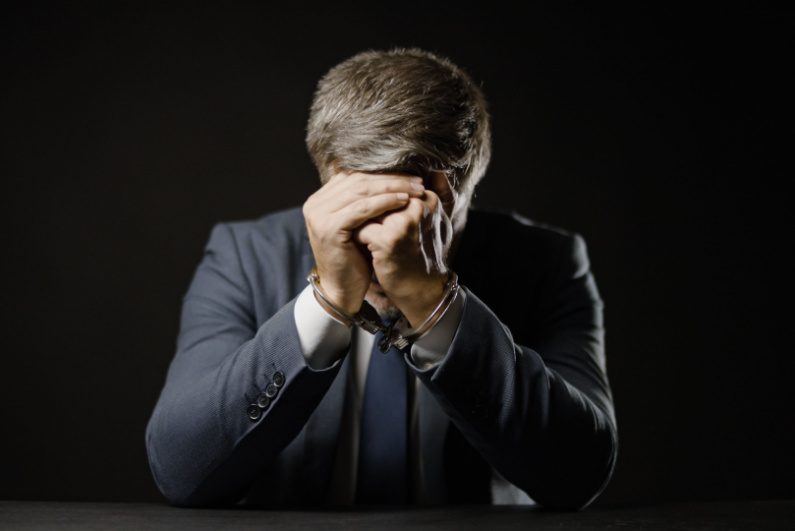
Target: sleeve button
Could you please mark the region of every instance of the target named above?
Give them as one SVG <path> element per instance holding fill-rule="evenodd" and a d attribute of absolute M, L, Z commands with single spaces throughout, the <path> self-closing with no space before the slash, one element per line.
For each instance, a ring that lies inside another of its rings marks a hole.
<path fill-rule="evenodd" d="M 266 387 L 265 392 L 264 394 L 269 398 L 274 398 L 278 392 L 278 387 L 272 383 Z"/>
<path fill-rule="evenodd" d="M 274 373 L 273 378 L 273 383 L 277 388 L 281 388 L 284 385 L 285 381 L 285 377 L 283 373 L 279 371 L 278 371 Z"/>
<path fill-rule="evenodd" d="M 253 421 L 257 421 L 261 417 L 262 413 L 261 409 L 255 404 L 251 404 L 247 409 L 247 413 L 249 418 Z"/>
<path fill-rule="evenodd" d="M 257 405 L 260 409 L 264 409 L 263 410 L 268 408 L 270 404 L 270 397 L 268 397 L 265 393 L 261 393 L 257 398 Z"/>

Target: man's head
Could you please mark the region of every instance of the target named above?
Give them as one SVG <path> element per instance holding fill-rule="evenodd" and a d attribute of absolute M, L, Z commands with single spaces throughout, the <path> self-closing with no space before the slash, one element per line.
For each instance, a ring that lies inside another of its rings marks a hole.
<path fill-rule="evenodd" d="M 416 49 L 396 49 L 389 51 L 369 51 L 361 53 L 332 68 L 320 81 L 313 102 L 307 129 L 307 147 L 324 183 L 337 171 L 398 172 L 426 177 L 432 172 L 443 171 L 458 195 L 452 219 L 463 219 L 476 183 L 484 176 L 490 157 L 490 130 L 485 97 L 467 74 L 444 58 Z"/>

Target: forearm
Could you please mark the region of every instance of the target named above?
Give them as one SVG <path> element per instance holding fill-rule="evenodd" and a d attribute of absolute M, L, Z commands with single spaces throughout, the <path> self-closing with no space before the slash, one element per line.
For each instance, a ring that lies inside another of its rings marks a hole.
<path fill-rule="evenodd" d="M 481 301 L 469 293 L 459 329 L 447 356 L 441 364 L 427 371 L 418 371 L 418 375 L 465 437 L 495 469 L 541 504 L 549 507 L 578 508 L 585 505 L 597 495 L 609 479 L 616 453 L 616 432 L 611 410 L 600 406 L 610 401 L 595 399 L 606 387 L 606 383 L 577 381 L 579 388 L 556 372 L 535 352 L 516 345 L 510 332 Z M 477 330 L 478 334 L 464 334 L 462 330 Z"/>
<path fill-rule="evenodd" d="M 147 443 L 152 470 L 159 487 L 171 502 L 180 505 L 202 505 L 232 501 L 240 497 L 253 479 L 269 465 L 302 428 L 333 381 L 339 369 L 339 362 L 324 370 L 316 371 L 307 366 L 301 351 L 293 315 L 291 302 L 260 327 L 256 334 L 216 365 L 209 361 L 217 355 L 208 353 L 215 347 L 210 340 L 176 356 L 168 380 L 147 429 Z M 284 383 L 256 421 L 250 418 L 248 409 L 266 389 L 277 371 L 284 375 Z"/>

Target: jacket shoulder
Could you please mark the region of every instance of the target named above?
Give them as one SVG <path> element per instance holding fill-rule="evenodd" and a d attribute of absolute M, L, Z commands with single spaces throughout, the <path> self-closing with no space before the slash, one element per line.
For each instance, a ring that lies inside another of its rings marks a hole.
<path fill-rule="evenodd" d="M 250 295 L 258 324 L 267 319 L 299 293 L 306 285 L 306 274 L 315 263 L 308 238 L 301 208 L 292 208 L 270 214 L 254 220 L 225 222 L 218 223 L 214 228 L 205 252 L 205 260 L 211 259 L 222 266 L 225 273 L 240 279 L 240 283 Z"/>
<path fill-rule="evenodd" d="M 264 215 L 258 219 L 222 222 L 216 227 L 224 227 L 234 235 L 235 239 L 241 242 L 255 238 L 264 238 L 268 240 L 275 240 L 274 243 L 284 243 L 279 240 L 286 240 L 299 241 L 307 238 L 306 228 L 301 208 L 296 207 Z"/>

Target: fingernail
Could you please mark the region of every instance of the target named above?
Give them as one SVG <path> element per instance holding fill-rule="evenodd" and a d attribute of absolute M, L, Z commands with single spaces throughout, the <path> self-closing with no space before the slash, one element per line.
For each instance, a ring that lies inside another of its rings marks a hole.
<path fill-rule="evenodd" d="M 421 180 L 420 183 L 414 182 L 411 183 L 412 187 L 415 191 L 424 191 L 425 187 L 421 184 Z"/>
<path fill-rule="evenodd" d="M 418 183 L 422 183 L 424 178 L 416 176 L 412 176 L 411 178 L 410 176 L 411 181 Z"/>
<path fill-rule="evenodd" d="M 409 194 L 407 193 L 401 192 L 396 194 L 399 200 L 404 201 L 408 199 L 409 198 Z"/>

